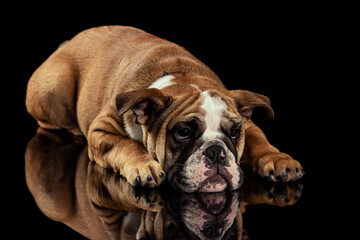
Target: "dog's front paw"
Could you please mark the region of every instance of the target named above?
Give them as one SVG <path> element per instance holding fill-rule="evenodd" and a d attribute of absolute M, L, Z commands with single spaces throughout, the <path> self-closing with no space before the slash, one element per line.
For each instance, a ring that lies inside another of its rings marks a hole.
<path fill-rule="evenodd" d="M 300 179 L 304 174 L 303 169 L 299 162 L 293 159 L 288 155 L 284 153 L 270 153 L 266 154 L 259 158 L 255 167 L 254 171 L 264 178 L 274 182 L 282 181 L 283 182 L 294 181 Z"/>
<path fill-rule="evenodd" d="M 132 159 L 125 164 L 120 174 L 127 179 L 128 182 L 133 186 L 139 186 L 152 188 L 158 186 L 162 183 L 165 178 L 165 174 L 162 168 L 158 162 L 153 159 L 149 158 Z"/>

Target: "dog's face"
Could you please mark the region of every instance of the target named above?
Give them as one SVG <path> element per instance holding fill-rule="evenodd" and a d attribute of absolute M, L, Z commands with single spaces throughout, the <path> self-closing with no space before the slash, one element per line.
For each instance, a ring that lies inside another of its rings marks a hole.
<path fill-rule="evenodd" d="M 125 115 L 125 122 L 136 122 L 138 127 L 134 124 L 125 125 L 130 136 L 142 142 L 152 156 L 160 162 L 164 169 L 170 182 L 185 192 L 220 192 L 227 188 L 231 190 L 239 188 L 242 182 L 242 175 L 239 165 L 245 142 L 245 122 L 250 116 L 254 107 L 263 106 L 267 108 L 269 113 L 272 114 L 268 99 L 261 95 L 242 90 L 230 91 L 224 89 L 220 91 L 212 89 L 202 91 L 199 87 L 185 84 L 174 84 L 160 90 L 152 88 L 132 92 L 117 97 L 119 116 L 131 108 L 132 113 Z M 124 102 L 130 102 L 124 107 Z"/>
<path fill-rule="evenodd" d="M 230 189 L 236 189 L 240 186 L 242 177 L 238 162 L 244 147 L 244 137 L 245 133 L 243 125 L 244 121 L 236 109 L 235 105 L 218 92 L 212 91 L 205 91 L 198 94 L 194 102 L 186 108 L 169 122 L 166 141 L 164 169 L 167 173 L 170 180 L 183 190 L 187 192 L 201 191 L 202 192 L 218 192 L 223 190 L 227 187 Z"/>

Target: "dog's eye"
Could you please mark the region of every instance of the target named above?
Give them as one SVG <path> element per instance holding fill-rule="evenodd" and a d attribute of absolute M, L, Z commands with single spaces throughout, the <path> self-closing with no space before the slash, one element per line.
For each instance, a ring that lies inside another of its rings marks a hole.
<path fill-rule="evenodd" d="M 233 140 L 237 140 L 240 134 L 240 128 L 238 127 L 236 128 L 234 128 L 231 132 L 230 138 Z"/>
<path fill-rule="evenodd" d="M 175 135 L 176 139 L 181 140 L 182 140 L 186 139 L 190 137 L 191 131 L 189 128 L 179 128 L 181 129 L 177 129 L 175 132 Z"/>

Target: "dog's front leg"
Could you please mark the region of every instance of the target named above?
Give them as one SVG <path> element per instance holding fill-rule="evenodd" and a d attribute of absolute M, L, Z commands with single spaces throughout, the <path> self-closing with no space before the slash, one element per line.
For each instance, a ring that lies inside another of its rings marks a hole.
<path fill-rule="evenodd" d="M 163 180 L 165 176 L 163 169 L 158 162 L 149 155 L 143 144 L 128 137 L 122 125 L 122 120 L 116 114 L 116 110 L 109 107 L 108 109 L 100 113 L 91 124 L 87 137 L 88 139 L 89 157 L 102 167 L 108 168 L 112 168 L 126 178 L 129 183 L 134 186 L 139 186 L 154 187 L 159 185 Z"/>
<path fill-rule="evenodd" d="M 269 143 L 265 135 L 260 128 L 255 125 L 251 120 L 247 120 L 245 127 L 245 144 L 244 157 L 247 165 L 251 167 L 257 174 L 272 181 L 284 181 L 284 182 L 296 180 L 302 177 L 304 173 L 301 166 L 299 162 L 291 158 L 288 154 L 280 152 L 280 151 Z"/>

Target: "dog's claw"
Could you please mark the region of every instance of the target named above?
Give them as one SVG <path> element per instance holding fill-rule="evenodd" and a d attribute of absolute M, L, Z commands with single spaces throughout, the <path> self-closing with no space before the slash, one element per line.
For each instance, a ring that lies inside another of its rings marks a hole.
<path fill-rule="evenodd" d="M 153 160 L 146 160 L 145 162 L 141 160 L 137 160 L 135 161 L 127 163 L 120 174 L 124 176 L 132 186 L 138 186 L 150 188 L 153 188 L 160 185 L 163 182 L 165 175 L 161 166 L 157 161 Z"/>

